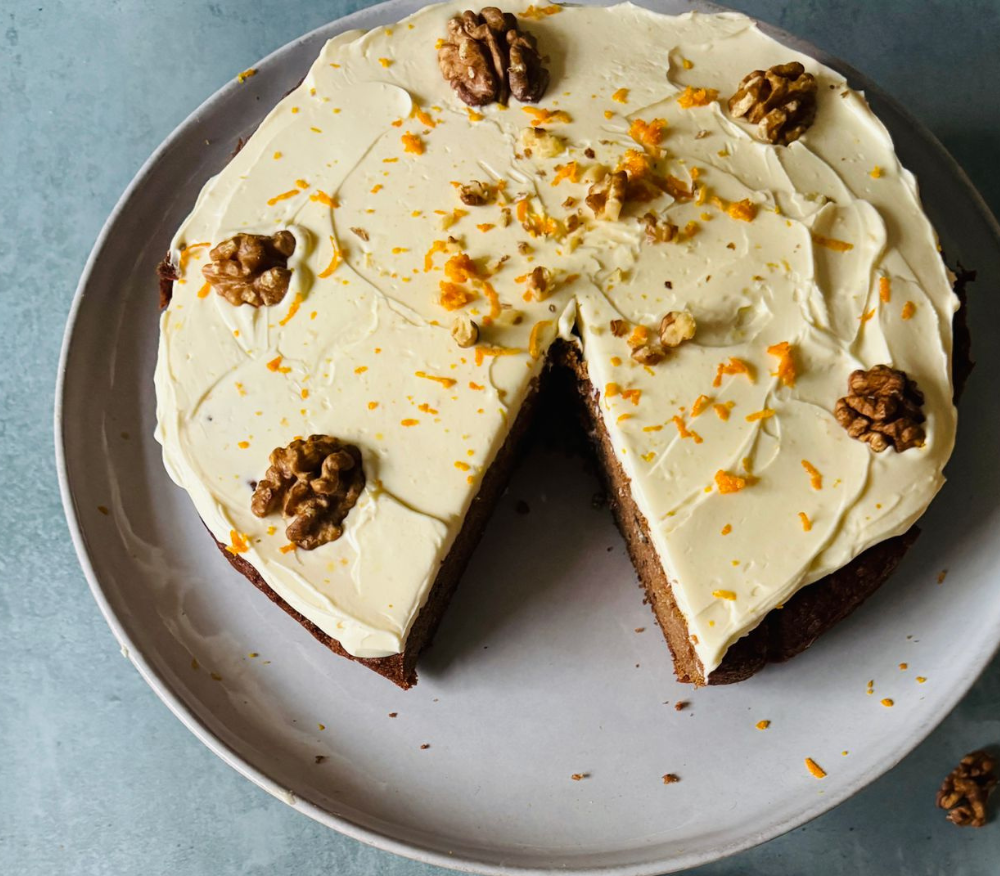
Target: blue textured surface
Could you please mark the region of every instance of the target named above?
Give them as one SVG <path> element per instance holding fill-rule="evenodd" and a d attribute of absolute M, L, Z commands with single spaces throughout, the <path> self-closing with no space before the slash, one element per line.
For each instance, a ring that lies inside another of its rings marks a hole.
<path fill-rule="evenodd" d="M 62 519 L 50 446 L 54 375 L 63 326 L 80 270 L 104 219 L 143 160 L 188 113 L 224 82 L 284 42 L 366 3 L 271 0 L 84 0 L 6 0 L 0 6 L 0 346 L 0 466 L 6 487 L 0 523 L 0 874 L 216 874 L 313 873 L 408 876 L 445 872 L 373 850 L 313 823 L 262 792 L 214 757 L 172 716 L 121 655 L 86 587 Z M 1000 0 L 880 0 L 731 0 L 731 5 L 813 41 L 871 76 L 929 126 L 961 162 L 996 213 L 1000 211 Z M 1000 744 L 1000 660 L 995 661 L 962 704 L 905 762 L 852 800 L 804 828 L 740 856 L 699 869 L 700 876 L 768 874 L 947 874 L 993 876 L 1000 870 L 1000 823 L 979 831 L 953 829 L 933 806 L 935 786 L 962 754 L 974 747 Z"/>

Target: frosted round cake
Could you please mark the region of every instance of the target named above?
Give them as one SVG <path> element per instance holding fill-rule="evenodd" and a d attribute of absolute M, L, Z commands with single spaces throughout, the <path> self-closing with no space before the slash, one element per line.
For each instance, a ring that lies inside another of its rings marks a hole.
<path fill-rule="evenodd" d="M 162 272 L 164 301 L 156 376 L 158 427 L 166 467 L 234 565 L 336 652 L 362 661 L 405 688 L 415 682 L 415 659 L 430 638 L 507 475 L 533 409 L 553 391 L 578 395 L 612 489 L 612 504 L 682 681 L 732 681 L 799 650 L 883 581 L 913 536 L 907 534 L 940 488 L 957 429 L 952 380 L 952 319 L 959 305 L 912 175 L 901 166 L 885 128 L 840 74 L 776 42 L 739 14 L 665 16 L 639 8 L 512 5 L 467 12 L 455 3 L 430 6 L 393 26 L 329 40 L 303 81 L 272 110 L 227 166 L 207 184 L 174 239 Z"/>

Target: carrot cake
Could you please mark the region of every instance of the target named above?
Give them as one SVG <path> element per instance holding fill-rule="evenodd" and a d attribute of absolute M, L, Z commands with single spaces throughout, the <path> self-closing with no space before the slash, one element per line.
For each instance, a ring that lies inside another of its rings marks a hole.
<path fill-rule="evenodd" d="M 901 166 L 886 128 L 840 74 L 764 35 L 749 18 L 734 13 L 666 16 L 635 7 L 538 7 L 517 2 L 473 12 L 453 3 L 430 6 L 393 26 L 341 34 L 327 43 L 302 83 L 277 104 L 226 167 L 208 182 L 175 236 L 161 273 L 164 304 L 155 381 L 163 461 L 231 562 L 327 645 L 407 687 L 507 475 L 540 393 L 578 395 L 612 490 L 614 509 L 682 681 L 731 682 L 804 647 L 882 582 L 913 538 L 911 529 L 940 488 L 957 430 L 952 381 L 953 317 L 959 305 L 912 175 Z"/>

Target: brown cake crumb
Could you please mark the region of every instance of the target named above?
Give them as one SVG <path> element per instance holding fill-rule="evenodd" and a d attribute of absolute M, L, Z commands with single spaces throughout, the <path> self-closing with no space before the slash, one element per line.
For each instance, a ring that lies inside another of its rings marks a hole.
<path fill-rule="evenodd" d="M 389 714 L 388 712 L 388 717 L 392 718 L 396 718 L 398 714 L 397 712 L 390 712 Z"/>
<path fill-rule="evenodd" d="M 766 719 L 762 719 L 756 723 L 755 727 L 759 730 L 765 730 L 769 728 L 771 721 Z"/>
<path fill-rule="evenodd" d="M 430 748 L 430 744 L 426 743 L 420 745 L 420 750 L 425 750 Z"/>
<path fill-rule="evenodd" d="M 326 762 L 328 758 L 323 755 L 316 755 L 314 758 L 314 762 L 316 765 L 320 765 Z"/>
<path fill-rule="evenodd" d="M 590 773 L 575 773 L 570 776 L 573 781 L 580 781 L 590 777 Z"/>
<path fill-rule="evenodd" d="M 936 796 L 936 806 L 948 810 L 947 819 L 957 826 L 983 827 L 987 821 L 987 800 L 999 782 L 995 771 L 997 762 L 992 755 L 982 750 L 977 750 L 963 757 L 959 764 L 944 780 Z"/>
<path fill-rule="evenodd" d="M 689 704 L 689 702 L 684 700 L 676 702 L 674 706 L 675 711 L 679 712 L 684 710 Z"/>
<path fill-rule="evenodd" d="M 680 777 L 675 774 L 671 773 L 667 773 L 662 776 L 662 780 L 663 784 L 667 785 L 676 783 L 680 781 Z"/>

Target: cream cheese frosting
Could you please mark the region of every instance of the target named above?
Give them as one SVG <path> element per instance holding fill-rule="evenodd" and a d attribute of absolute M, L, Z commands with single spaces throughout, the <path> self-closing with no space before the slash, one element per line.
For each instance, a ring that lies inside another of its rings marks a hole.
<path fill-rule="evenodd" d="M 958 306 L 912 175 L 901 167 L 886 129 L 838 73 L 781 45 L 739 14 L 663 16 L 629 4 L 609 8 L 507 5 L 537 39 L 553 78 L 540 104 L 466 108 L 442 78 L 433 49 L 461 3 L 429 6 L 395 26 L 342 34 L 328 42 L 301 85 L 280 102 L 224 170 L 208 182 L 171 244 L 179 277 L 162 320 L 156 375 L 158 437 L 169 475 L 188 492 L 212 535 L 248 560 L 282 598 L 357 657 L 399 654 L 477 490 L 545 362 L 546 348 L 557 336 L 580 344 L 609 432 L 707 677 L 735 642 L 799 589 L 837 570 L 868 547 L 911 527 L 941 486 L 957 428 L 951 381 L 952 318 Z M 288 544 L 280 514 L 259 520 L 250 511 L 251 484 L 264 475 L 270 450 L 312 433 L 332 434 L 361 448 L 368 482 L 339 539 L 309 552 Z M 906 371 L 924 393 L 927 441 L 922 448 L 878 454 L 848 436 L 831 414 L 851 371 L 881 363 Z M 295 234 L 291 285 L 283 302 L 270 308 L 234 307 L 204 284 L 201 273 L 211 247 L 238 232 L 273 233 L 283 228 Z M 786 148 L 762 142 L 753 127 L 728 115 L 724 102 L 748 71 L 799 60 L 819 83 L 817 120 L 802 138 Z M 593 165 L 615 166 L 637 149 L 635 120 L 663 122 L 656 165 L 701 196 L 628 205 L 618 221 L 602 221 L 584 209 L 581 227 L 571 231 Z M 654 329 L 665 312 L 692 312 L 698 334 L 652 368 L 641 365 L 609 327 L 613 319 Z M 443 267 L 459 251 L 471 257 L 481 278 L 459 284 L 473 298 L 459 308 Z M 456 313 L 466 313 L 483 326 L 477 347 L 460 350 L 448 331 Z M 650 211 L 684 230 L 670 243 L 647 243 L 639 217 Z M 561 139 L 561 151 L 522 148 L 522 132 L 534 122 Z M 485 206 L 463 205 L 457 185 L 487 181 L 499 195 Z M 553 271 L 555 287 L 543 296 L 529 293 L 527 275 L 541 265 Z M 795 385 L 778 378 L 776 345 L 794 349 Z M 679 98 L 687 88 L 716 90 L 722 98 L 693 106 Z M 744 478 L 742 490 L 721 492 L 717 472 Z M 730 204 L 752 204 L 750 221 Z M 747 370 L 721 368 L 737 358 Z"/>

